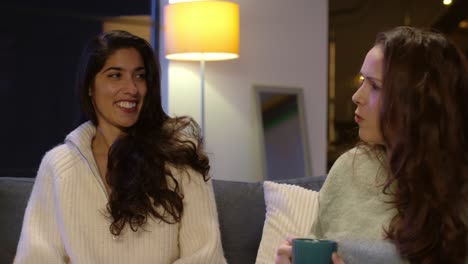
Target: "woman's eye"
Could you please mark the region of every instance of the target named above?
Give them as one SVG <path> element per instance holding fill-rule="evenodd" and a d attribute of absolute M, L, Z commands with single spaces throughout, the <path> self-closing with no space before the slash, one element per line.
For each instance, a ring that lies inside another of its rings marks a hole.
<path fill-rule="evenodd" d="M 107 76 L 110 78 L 117 78 L 121 77 L 121 74 L 119 73 L 112 73 Z"/>
<path fill-rule="evenodd" d="M 371 86 L 373 90 L 380 90 L 380 88 L 377 84 L 373 83 L 372 82 Z"/>
<path fill-rule="evenodd" d="M 137 74 L 136 77 L 136 78 L 141 79 L 145 79 L 146 76 L 145 73 L 139 73 L 141 74 Z"/>

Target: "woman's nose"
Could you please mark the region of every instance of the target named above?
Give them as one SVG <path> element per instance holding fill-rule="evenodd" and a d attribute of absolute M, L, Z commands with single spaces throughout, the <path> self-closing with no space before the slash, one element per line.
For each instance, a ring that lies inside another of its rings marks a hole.
<path fill-rule="evenodd" d="M 125 91 L 126 93 L 134 95 L 135 94 L 138 92 L 137 84 L 135 80 L 132 78 L 128 78 L 126 83 L 125 84 Z"/>
<path fill-rule="evenodd" d="M 364 94 L 363 96 L 364 90 L 364 85 L 362 85 L 362 86 L 358 88 L 354 94 L 352 96 L 352 100 L 354 104 L 359 105 L 363 104 L 364 100 Z"/>
<path fill-rule="evenodd" d="M 358 97 L 357 92 L 358 94 L 357 90 L 352 96 L 352 102 L 357 105 L 359 104 Z"/>

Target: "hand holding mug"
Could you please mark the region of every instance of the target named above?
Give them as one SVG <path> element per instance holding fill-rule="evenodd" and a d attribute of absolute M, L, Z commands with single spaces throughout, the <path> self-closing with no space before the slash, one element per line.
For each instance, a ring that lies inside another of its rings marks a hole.
<path fill-rule="evenodd" d="M 306 239 L 302 238 L 296 238 L 292 236 L 288 236 L 288 237 L 279 247 L 276 254 L 275 264 L 285 264 L 308 263 L 306 264 L 315 263 L 322 263 L 345 264 L 343 260 L 340 258 L 336 252 L 337 248 L 336 242 L 328 240 Z M 296 258 L 293 258 L 293 251 L 297 251 L 295 252 Z M 306 255 L 311 257 L 313 259 L 306 259 Z M 307 251 L 309 247 L 314 248 L 310 251 Z M 295 250 L 293 248 L 293 244 L 296 244 Z M 317 251 L 316 247 L 320 248 Z M 297 241 L 294 243 L 295 239 Z M 306 254 L 303 256 L 301 255 Z M 321 261 L 323 262 L 316 262 Z"/>
<path fill-rule="evenodd" d="M 292 264 L 312 264 L 310 263 L 318 264 L 343 263 L 336 253 L 337 249 L 337 242 L 330 240 L 324 240 L 304 238 L 297 238 L 292 240 Z"/>
<path fill-rule="evenodd" d="M 277 250 L 276 255 L 275 264 L 291 264 L 292 252 L 292 240 L 296 237 L 290 236 L 288 236 L 286 240 L 284 240 Z"/>

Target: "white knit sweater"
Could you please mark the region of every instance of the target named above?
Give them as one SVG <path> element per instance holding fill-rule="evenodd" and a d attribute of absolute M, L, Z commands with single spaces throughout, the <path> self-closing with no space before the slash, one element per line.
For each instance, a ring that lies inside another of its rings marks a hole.
<path fill-rule="evenodd" d="M 184 211 L 181 221 L 176 224 L 169 224 L 149 218 L 147 224 L 136 232 L 131 231 L 127 225 L 119 237 L 113 237 L 109 230 L 111 221 L 106 210 L 108 195 L 100 176 L 92 152 L 91 143 L 97 129 L 89 122 L 82 125 L 67 136 L 65 144 L 57 146 L 46 154 L 41 163 L 26 211 L 16 256 L 14 263 L 159 263 L 189 263 L 212 264 L 225 263 L 220 238 L 215 200 L 211 181 L 205 183 L 201 176 L 192 171 L 181 173 L 174 170 L 174 174 L 184 195 Z"/>

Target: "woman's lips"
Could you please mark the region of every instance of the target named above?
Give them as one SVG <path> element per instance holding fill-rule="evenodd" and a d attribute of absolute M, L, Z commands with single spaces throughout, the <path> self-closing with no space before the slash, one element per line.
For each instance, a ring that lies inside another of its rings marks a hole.
<path fill-rule="evenodd" d="M 355 114 L 355 118 L 354 119 L 356 123 L 359 123 L 363 121 L 364 119 L 360 116 L 357 114 Z"/>
<path fill-rule="evenodd" d="M 120 100 L 122 101 L 118 101 L 116 104 L 120 110 L 121 110 L 127 113 L 135 113 L 137 110 L 137 106 L 138 102 L 136 101 L 124 100 Z"/>

